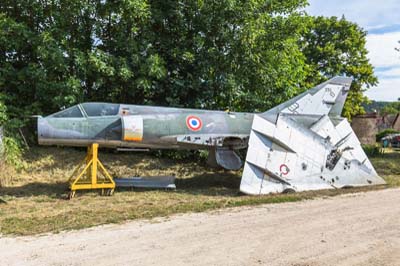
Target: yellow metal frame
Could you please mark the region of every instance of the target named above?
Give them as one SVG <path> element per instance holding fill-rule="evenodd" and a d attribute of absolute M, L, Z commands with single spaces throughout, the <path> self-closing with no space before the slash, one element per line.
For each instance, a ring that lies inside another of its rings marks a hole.
<path fill-rule="evenodd" d="M 85 158 L 76 168 L 69 179 L 70 187 L 71 193 L 72 191 L 71 197 L 73 197 L 76 190 L 81 190 L 104 189 L 109 189 L 109 195 L 111 195 L 115 188 L 115 183 L 112 177 L 107 171 L 104 166 L 98 158 L 98 150 L 99 144 L 95 143 L 88 147 L 87 154 Z M 102 180 L 98 180 L 98 168 L 103 174 L 105 178 Z M 84 166 L 83 170 L 79 172 L 83 165 Z"/>

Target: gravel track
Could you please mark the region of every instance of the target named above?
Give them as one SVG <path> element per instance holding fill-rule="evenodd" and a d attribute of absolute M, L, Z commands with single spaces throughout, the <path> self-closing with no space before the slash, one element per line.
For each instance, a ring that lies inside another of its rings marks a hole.
<path fill-rule="evenodd" d="M 204 213 L 177 215 L 172 217 L 147 221 L 134 221 L 123 224 L 101 226 L 83 230 L 36 236 L 11 238 L 7 237 L 0 238 L 0 265 L 182 265 L 291 265 L 295 266 L 338 265 L 400 265 L 400 189 L 381 190 L 292 203 L 272 204 L 253 207 L 243 207 Z"/>

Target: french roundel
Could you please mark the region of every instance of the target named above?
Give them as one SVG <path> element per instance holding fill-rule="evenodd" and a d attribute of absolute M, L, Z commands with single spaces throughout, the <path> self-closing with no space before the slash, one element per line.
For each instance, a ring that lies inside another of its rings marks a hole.
<path fill-rule="evenodd" d="M 186 118 L 186 124 L 189 129 L 193 131 L 197 131 L 201 129 L 202 127 L 202 122 L 200 118 L 196 116 L 191 115 Z"/>
<path fill-rule="evenodd" d="M 287 175 L 290 171 L 289 167 L 285 164 L 281 164 L 280 167 L 280 171 L 283 175 Z"/>

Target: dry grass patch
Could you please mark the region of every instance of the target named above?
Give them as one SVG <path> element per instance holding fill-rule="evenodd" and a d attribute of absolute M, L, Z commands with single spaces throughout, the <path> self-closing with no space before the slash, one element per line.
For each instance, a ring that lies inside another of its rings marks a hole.
<path fill-rule="evenodd" d="M 162 159 L 143 153 L 129 154 L 125 153 L 119 154 L 104 151 L 100 152 L 100 157 L 113 176 L 118 177 L 137 175 L 177 175 L 177 191 L 159 190 L 118 190 L 113 197 L 103 197 L 94 192 L 77 192 L 77 197 L 71 201 L 65 200 L 67 186 L 66 181 L 76 165 L 86 155 L 84 150 L 68 148 L 39 147 L 33 149 L 25 155 L 26 169 L 20 173 L 7 169 L 1 173 L 7 177 L 7 182 L 0 187 L 0 234 L 25 235 L 82 228 L 109 223 L 116 223 L 139 218 L 148 218 L 171 215 L 176 213 L 197 212 L 237 206 L 296 201 L 323 196 L 332 196 L 340 194 L 382 188 L 382 187 L 335 190 L 278 195 L 248 196 L 239 193 L 241 172 L 218 171 L 193 162 L 177 162 L 167 159 Z M 372 159 L 373 164 L 390 185 L 395 186 L 400 185 L 398 161 L 400 156 L 397 152 Z"/>

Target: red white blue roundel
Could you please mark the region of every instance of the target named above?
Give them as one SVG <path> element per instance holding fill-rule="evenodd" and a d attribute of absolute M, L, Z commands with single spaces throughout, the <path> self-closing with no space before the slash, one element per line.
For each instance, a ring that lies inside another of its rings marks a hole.
<path fill-rule="evenodd" d="M 202 127 L 202 122 L 200 118 L 196 116 L 191 115 L 186 118 L 186 124 L 189 129 L 193 131 L 197 131 L 201 129 Z"/>

